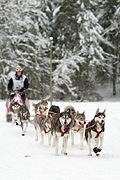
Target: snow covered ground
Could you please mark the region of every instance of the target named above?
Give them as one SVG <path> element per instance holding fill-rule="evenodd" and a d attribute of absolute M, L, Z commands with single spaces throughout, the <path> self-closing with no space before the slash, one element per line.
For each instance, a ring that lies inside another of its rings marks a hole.
<path fill-rule="evenodd" d="M 21 131 L 20 127 L 11 124 L 6 122 L 5 117 L 5 101 L 0 100 L 0 179 L 3 180 L 52 180 L 79 180 L 77 179 L 86 180 L 120 180 L 120 102 L 93 102 L 95 103 L 87 102 L 82 103 L 78 102 L 55 102 L 52 104 L 58 105 L 62 111 L 66 105 L 74 105 L 75 109 L 81 112 L 85 111 L 87 120 L 92 120 L 98 107 L 102 111 L 106 108 L 106 129 L 105 133 L 104 146 L 100 156 L 96 157 L 93 153 L 92 157 L 88 156 L 88 147 L 85 141 L 84 145 L 84 150 L 80 150 L 79 136 L 77 133 L 75 136 L 75 145 L 73 148 L 71 145 L 71 137 L 69 140 L 68 148 L 67 150 L 68 154 L 67 156 L 60 154 L 59 156 L 55 156 L 55 149 L 51 146 L 50 148 L 48 145 L 48 140 L 46 135 L 45 137 L 45 141 L 44 145 L 39 144 L 41 143 L 35 141 L 35 131 L 33 125 L 29 124 L 26 136 L 21 136 Z M 61 137 L 59 147 L 59 151 L 61 151 L 62 138 Z M 33 112 L 31 106 L 31 115 Z"/>

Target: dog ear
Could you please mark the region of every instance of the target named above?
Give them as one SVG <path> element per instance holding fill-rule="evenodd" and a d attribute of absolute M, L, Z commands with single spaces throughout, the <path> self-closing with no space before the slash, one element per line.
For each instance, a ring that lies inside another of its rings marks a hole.
<path fill-rule="evenodd" d="M 106 117 L 106 108 L 103 112 Z"/>
<path fill-rule="evenodd" d="M 96 112 L 96 116 L 99 112 L 99 107 Z"/>
<path fill-rule="evenodd" d="M 85 111 L 83 113 L 85 116 Z"/>

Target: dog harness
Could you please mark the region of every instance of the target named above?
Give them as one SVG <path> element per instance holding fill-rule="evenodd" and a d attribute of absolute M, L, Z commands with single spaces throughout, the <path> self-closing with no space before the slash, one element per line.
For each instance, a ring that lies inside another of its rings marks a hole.
<path fill-rule="evenodd" d="M 41 112 L 40 114 L 36 114 L 37 118 L 37 120 L 40 120 L 40 116 L 43 116 L 41 117 L 46 118 L 46 116 L 44 116 Z M 50 132 L 50 128 L 47 132 L 45 128 L 44 130 L 45 134 L 49 133 Z"/>
<path fill-rule="evenodd" d="M 97 134 L 95 138 L 98 138 L 100 134 L 100 133 L 104 131 L 104 129 L 103 127 L 101 131 L 98 131 L 94 126 L 94 130 Z M 87 126 L 88 126 L 89 129 L 90 127 L 90 125 L 92 121 L 90 121 Z"/>
<path fill-rule="evenodd" d="M 101 131 L 99 131 L 95 128 L 94 128 L 97 133 L 96 137 L 94 138 L 98 138 L 100 133 L 103 132 L 103 128 Z"/>
<path fill-rule="evenodd" d="M 20 104 L 18 105 L 23 105 L 23 103 L 20 95 L 18 94 L 16 94 L 12 100 L 8 108 L 8 113 L 9 113 L 12 103 L 16 101 Z"/>
<path fill-rule="evenodd" d="M 44 118 L 46 118 L 46 116 L 44 116 L 41 112 L 40 115 Z"/>
<path fill-rule="evenodd" d="M 63 135 L 68 131 L 69 127 L 68 125 L 66 129 L 64 130 L 66 131 L 62 131 L 61 127 L 60 129 L 61 133 L 61 136 L 65 136 Z"/>
<path fill-rule="evenodd" d="M 44 128 L 45 134 L 46 134 L 50 132 L 50 128 L 47 132 Z"/>

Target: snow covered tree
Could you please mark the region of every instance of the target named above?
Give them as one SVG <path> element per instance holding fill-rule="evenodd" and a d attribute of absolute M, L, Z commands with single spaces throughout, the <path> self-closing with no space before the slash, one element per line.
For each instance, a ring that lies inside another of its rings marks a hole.
<path fill-rule="evenodd" d="M 28 75 L 30 83 L 30 97 L 39 98 L 44 98 L 48 92 L 49 88 L 48 81 L 49 72 L 48 67 L 49 67 L 48 54 L 49 39 L 46 30 L 49 25 L 48 19 L 45 13 L 44 12 L 45 4 L 46 6 L 45 1 L 40 1 L 36 0 L 30 1 L 21 1 L 11 0 L 6 3 L 6 2 L 3 4 L 2 9 L 3 14 L 1 23 L 3 27 L 1 34 L 2 34 L 1 38 L 3 38 L 4 42 L 1 54 L 4 54 L 4 60 L 2 56 L 2 60 L 4 63 L 5 74 L 7 78 L 7 74 L 8 75 L 10 71 L 15 71 L 15 68 L 18 64 L 21 65 L 26 75 Z M 5 81 L 6 87 L 7 85 Z M 47 83 L 42 83 L 45 82 Z M 39 82 L 39 87 L 38 85 Z"/>
<path fill-rule="evenodd" d="M 120 24 L 119 20 L 120 16 L 120 0 L 115 0 L 117 1 L 111 0 L 107 0 L 103 1 L 105 2 L 101 1 L 101 15 L 99 16 L 99 20 L 100 24 L 105 28 L 103 36 L 108 38 L 108 40 L 114 45 L 111 47 L 107 46 L 103 46 L 103 47 L 109 55 L 109 60 L 108 58 L 109 64 L 108 64 L 110 67 L 110 63 L 112 67 L 111 78 L 109 78 L 113 83 L 113 93 L 114 97 L 116 94 L 116 90 L 117 76 L 119 76 L 120 75 L 119 67 L 120 69 L 120 53 L 119 55 L 120 50 L 120 46 L 119 42 L 120 36 Z M 118 72 L 119 74 L 117 74 Z"/>
<path fill-rule="evenodd" d="M 95 84 L 97 83 L 106 82 L 111 79 L 112 74 L 113 88 L 114 95 L 115 93 L 115 83 L 120 70 L 119 66 L 120 58 L 119 50 L 120 46 L 118 41 L 120 34 L 120 26 L 119 22 L 120 12 L 120 0 L 104 0 L 106 1 L 98 0 L 41 0 L 42 1 L 36 0 L 7 0 L 0 3 L 0 59 L 0 98 L 4 98 L 6 95 L 8 81 L 12 72 L 14 73 L 17 65 L 21 65 L 30 82 L 30 90 L 29 94 L 30 98 L 39 99 L 47 97 L 49 98 L 49 76 L 50 42 L 49 37 L 53 35 L 53 94 L 55 99 L 76 99 L 82 101 L 86 99 L 89 100 L 98 100 L 102 98 L 96 93 Z"/>
<path fill-rule="evenodd" d="M 56 58 L 55 62 L 57 66 L 53 74 L 54 86 L 54 90 L 56 87 L 56 96 L 61 93 L 61 97 L 64 98 L 64 94 L 81 100 L 88 99 L 91 95 L 91 101 L 93 96 L 97 96 L 94 98 L 99 100 L 100 96 L 96 95 L 94 83 L 97 73 L 100 69 L 101 72 L 105 71 L 105 63 L 106 65 L 105 58 L 106 54 L 102 48 L 100 43 L 105 41 L 102 36 L 103 28 L 99 24 L 97 19 L 93 13 L 90 9 L 90 4 L 86 7 L 83 1 L 71 0 L 70 2 L 66 1 L 59 7 L 53 22 L 55 27 L 54 32 L 56 32 L 54 36 L 55 42 L 55 46 L 54 55 Z"/>

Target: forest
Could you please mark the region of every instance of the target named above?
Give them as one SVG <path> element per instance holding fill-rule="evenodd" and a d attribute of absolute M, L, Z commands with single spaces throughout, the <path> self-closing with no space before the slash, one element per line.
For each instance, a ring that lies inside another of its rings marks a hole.
<path fill-rule="evenodd" d="M 86 100 L 91 101 L 98 101 L 102 100 L 102 96 L 98 92 L 98 87 L 103 88 L 109 84 L 112 84 L 112 96 L 116 96 L 118 92 L 116 87 L 120 84 L 120 0 L 51 0 L 1 0 L 0 3 L 0 99 L 6 99 L 9 93 L 7 87 L 9 79 L 15 72 L 17 66 L 20 65 L 29 80 L 29 99 L 50 99 L 50 53 L 52 53 L 52 84 L 53 100 L 74 100 L 82 101 Z M 53 40 L 49 39 L 53 36 Z"/>

